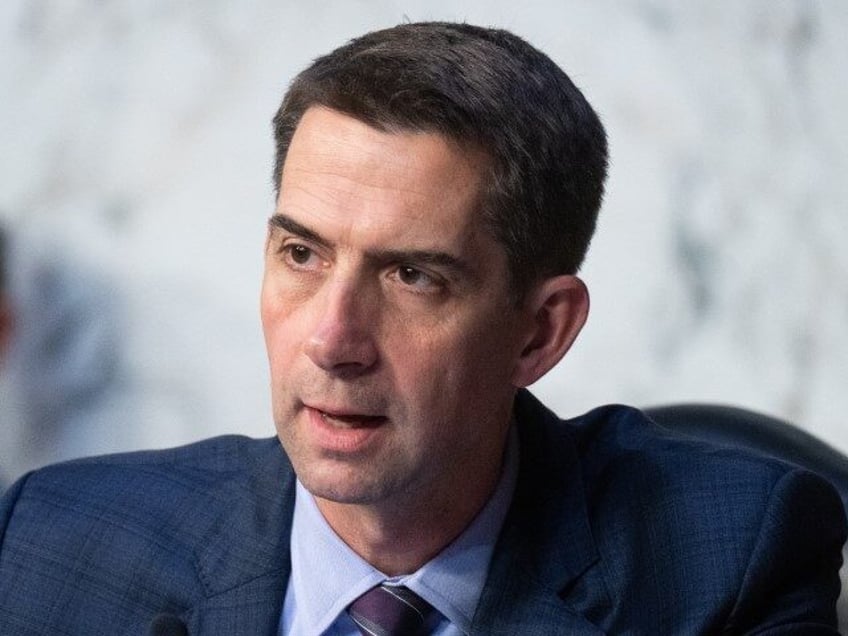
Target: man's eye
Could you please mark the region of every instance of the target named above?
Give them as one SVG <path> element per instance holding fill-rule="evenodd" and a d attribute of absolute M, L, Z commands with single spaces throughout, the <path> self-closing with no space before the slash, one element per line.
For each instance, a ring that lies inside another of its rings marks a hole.
<path fill-rule="evenodd" d="M 432 293 L 441 289 L 440 281 L 434 277 L 412 266 L 401 266 L 396 269 L 395 275 L 397 280 L 404 285 L 411 288 L 415 291 L 421 293 Z"/>
<path fill-rule="evenodd" d="M 293 260 L 299 264 L 305 264 L 309 259 L 311 255 L 311 250 L 301 245 L 296 245 L 292 247 L 290 252 Z"/>
<path fill-rule="evenodd" d="M 314 251 L 308 247 L 300 244 L 290 244 L 283 247 L 281 251 L 282 251 L 286 259 L 290 261 L 293 264 L 299 266 L 310 266 L 317 257 Z"/>
<path fill-rule="evenodd" d="M 398 277 L 400 281 L 407 285 L 415 285 L 426 279 L 427 277 L 423 272 L 408 266 L 399 267 L 398 273 Z"/>

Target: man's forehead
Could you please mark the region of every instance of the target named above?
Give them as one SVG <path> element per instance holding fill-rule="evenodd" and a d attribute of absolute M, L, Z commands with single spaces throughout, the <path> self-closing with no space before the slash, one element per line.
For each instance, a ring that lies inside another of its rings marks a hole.
<path fill-rule="evenodd" d="M 397 153 L 394 159 L 400 163 L 409 157 L 403 151 L 414 147 L 418 153 L 425 149 L 448 160 L 461 161 L 473 167 L 482 175 L 487 172 L 491 162 L 490 156 L 478 143 L 453 137 L 437 129 L 436 125 L 414 127 L 397 124 L 368 121 L 353 114 L 320 105 L 312 105 L 304 112 L 295 128 L 284 163 L 284 169 L 293 147 L 304 145 L 304 141 L 319 137 L 320 143 L 311 145 L 311 152 L 334 156 L 334 148 L 353 142 L 359 144 L 364 134 L 376 145 L 391 146 Z M 364 148 L 360 145 L 357 150 L 364 154 Z"/>
<path fill-rule="evenodd" d="M 347 114 L 321 107 L 313 107 L 307 111 L 296 129 L 281 173 L 280 196 L 287 199 L 288 190 L 307 188 L 322 192 L 322 196 L 348 196 L 349 190 L 372 197 L 378 203 L 381 198 L 409 199 L 412 208 L 419 203 L 424 206 L 471 205 L 477 208 L 483 189 L 485 158 L 476 149 L 464 147 L 438 133 L 428 132 L 380 130 Z"/>

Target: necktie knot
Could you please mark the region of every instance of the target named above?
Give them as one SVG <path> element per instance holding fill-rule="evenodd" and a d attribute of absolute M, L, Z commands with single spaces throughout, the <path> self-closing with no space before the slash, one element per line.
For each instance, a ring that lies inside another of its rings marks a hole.
<path fill-rule="evenodd" d="M 378 585 L 355 600 L 348 608 L 348 613 L 364 636 L 424 636 L 437 610 L 416 594 L 407 588 L 399 586 Z"/>

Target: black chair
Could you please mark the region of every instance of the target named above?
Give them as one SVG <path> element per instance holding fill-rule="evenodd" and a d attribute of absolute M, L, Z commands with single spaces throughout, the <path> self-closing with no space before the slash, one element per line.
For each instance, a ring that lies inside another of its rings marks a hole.
<path fill-rule="evenodd" d="M 688 436 L 720 445 L 739 447 L 787 461 L 817 473 L 830 481 L 837 489 L 848 512 L 848 457 L 819 439 L 787 422 L 759 413 L 736 407 L 701 404 L 681 404 L 646 408 L 645 412 L 662 427 L 680 432 Z M 842 593 L 837 604 L 837 611 L 841 628 L 848 626 L 848 546 L 842 550 L 844 563 L 840 573 L 842 582 Z"/>
<path fill-rule="evenodd" d="M 736 407 L 702 404 L 682 404 L 646 408 L 645 412 L 662 427 L 677 431 L 692 437 L 717 444 L 745 448 L 756 452 L 788 461 L 817 473 L 830 481 L 840 493 L 844 504 L 848 511 L 848 457 L 812 435 L 785 421 L 759 413 Z"/>

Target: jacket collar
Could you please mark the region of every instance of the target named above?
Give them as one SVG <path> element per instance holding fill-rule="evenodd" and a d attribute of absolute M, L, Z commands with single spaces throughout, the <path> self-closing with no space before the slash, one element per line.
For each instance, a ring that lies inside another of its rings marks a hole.
<path fill-rule="evenodd" d="M 208 540 L 199 547 L 196 556 L 197 571 L 205 594 L 197 604 L 182 616 L 189 628 L 189 633 L 216 634 L 276 634 L 281 609 L 291 566 L 289 542 L 295 493 L 295 478 L 293 470 L 277 439 L 264 440 L 261 451 L 248 459 L 255 468 L 248 469 L 248 478 L 223 483 L 221 495 L 223 513 L 209 529 Z"/>
<path fill-rule="evenodd" d="M 562 422 L 527 391 L 522 391 L 517 395 L 515 411 L 520 435 L 520 467 L 515 496 L 494 554 L 489 575 L 474 621 L 474 634 L 547 634 L 555 624 L 557 633 L 603 634 L 592 622 L 592 617 L 603 614 L 610 601 L 598 567 L 599 555 L 590 526 L 577 447 L 570 426 Z"/>

